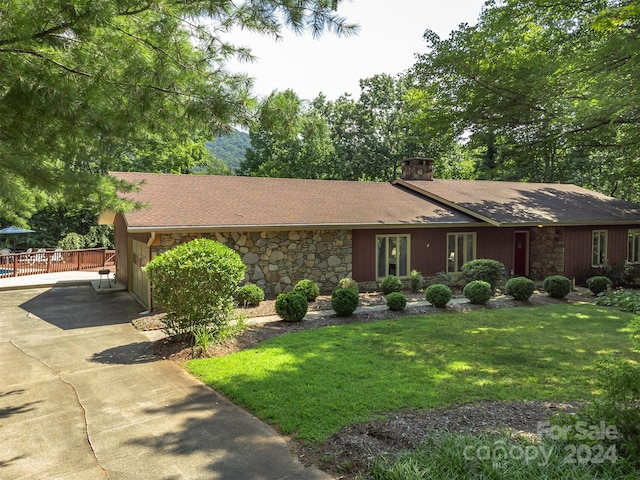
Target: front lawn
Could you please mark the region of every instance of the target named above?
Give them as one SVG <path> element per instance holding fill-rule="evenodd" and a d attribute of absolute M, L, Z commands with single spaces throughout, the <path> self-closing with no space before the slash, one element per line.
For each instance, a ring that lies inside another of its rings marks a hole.
<path fill-rule="evenodd" d="M 588 304 L 559 305 L 539 307 L 509 308 L 408 317 L 371 323 L 334 326 L 284 335 L 264 342 L 257 347 L 223 357 L 189 361 L 187 365 L 192 373 L 265 421 L 278 426 L 281 431 L 303 441 L 320 442 L 347 424 L 372 420 L 377 414 L 403 408 L 432 408 L 480 400 L 565 400 L 588 399 L 596 393 L 592 376 L 596 354 L 615 353 L 640 362 L 640 354 L 632 349 L 624 326 L 631 318 L 630 314 Z"/>

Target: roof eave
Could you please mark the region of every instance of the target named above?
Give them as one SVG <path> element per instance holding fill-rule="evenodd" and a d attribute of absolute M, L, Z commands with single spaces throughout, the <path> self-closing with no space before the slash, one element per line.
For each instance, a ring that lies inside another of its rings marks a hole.
<path fill-rule="evenodd" d="M 254 225 L 218 225 L 212 226 L 208 225 L 172 226 L 128 226 L 127 231 L 134 233 L 142 233 L 155 232 L 159 233 L 168 232 L 176 233 L 183 232 L 247 231 L 291 230 L 318 230 L 329 229 L 333 230 L 340 229 L 352 230 L 357 229 L 361 229 L 424 228 L 454 227 L 477 226 L 483 226 L 481 222 L 450 222 L 446 223 L 393 223 L 339 224 L 274 224 Z"/>

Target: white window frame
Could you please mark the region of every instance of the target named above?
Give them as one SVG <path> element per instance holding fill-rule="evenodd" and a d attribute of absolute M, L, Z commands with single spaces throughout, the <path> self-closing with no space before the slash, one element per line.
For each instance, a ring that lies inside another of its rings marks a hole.
<path fill-rule="evenodd" d="M 628 229 L 627 254 L 627 262 L 634 264 L 640 263 L 640 229 Z"/>
<path fill-rule="evenodd" d="M 592 246 L 592 257 L 591 261 L 592 267 L 602 267 L 607 260 L 608 236 L 608 230 L 592 230 L 592 240 L 591 244 Z"/>
<path fill-rule="evenodd" d="M 411 254 L 411 234 L 390 234 L 388 235 L 376 235 L 375 249 L 376 265 L 376 278 L 379 280 L 383 279 L 392 274 L 401 278 L 408 278 L 411 270 L 410 260 Z M 400 265 L 402 254 L 400 247 L 402 243 L 400 239 L 406 239 L 406 264 L 402 268 Z M 380 244 L 382 240 L 384 243 L 384 259 L 381 259 Z M 390 240 L 395 241 L 395 253 L 393 248 L 389 250 Z M 400 271 L 404 269 L 405 273 L 401 275 Z M 395 265 L 395 269 L 391 269 L 391 265 Z M 384 265 L 381 265 L 381 260 L 384 260 Z"/>
<path fill-rule="evenodd" d="M 460 274 L 460 268 L 464 263 L 477 258 L 477 236 L 476 232 L 453 232 L 451 233 L 447 233 L 446 246 L 446 272 L 452 274 Z M 462 252 L 459 251 L 459 240 L 462 236 Z M 454 238 L 453 245 L 453 251 L 451 248 L 452 243 L 451 238 Z M 471 249 L 470 251 L 468 241 L 472 242 Z M 462 262 L 457 261 L 462 254 Z"/>

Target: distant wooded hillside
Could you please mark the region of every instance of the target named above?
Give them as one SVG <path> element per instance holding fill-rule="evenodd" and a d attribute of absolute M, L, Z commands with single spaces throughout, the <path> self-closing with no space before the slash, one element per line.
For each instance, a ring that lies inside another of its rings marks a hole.
<path fill-rule="evenodd" d="M 217 137 L 215 140 L 206 142 L 205 145 L 214 156 L 224 162 L 232 172 L 235 172 L 241 161 L 245 160 L 245 151 L 250 145 L 250 139 L 248 134 L 239 130 L 235 130 L 230 136 Z"/>

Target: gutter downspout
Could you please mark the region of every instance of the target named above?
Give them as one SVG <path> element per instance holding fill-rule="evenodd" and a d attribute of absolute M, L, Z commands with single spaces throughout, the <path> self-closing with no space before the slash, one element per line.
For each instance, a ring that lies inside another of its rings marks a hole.
<path fill-rule="evenodd" d="M 151 283 L 147 280 L 147 298 L 148 312 L 153 312 L 153 303 Z M 149 261 L 151 261 L 151 247 L 156 237 L 156 231 L 150 232 L 150 237 L 146 245 L 147 249 L 148 257 Z"/>

